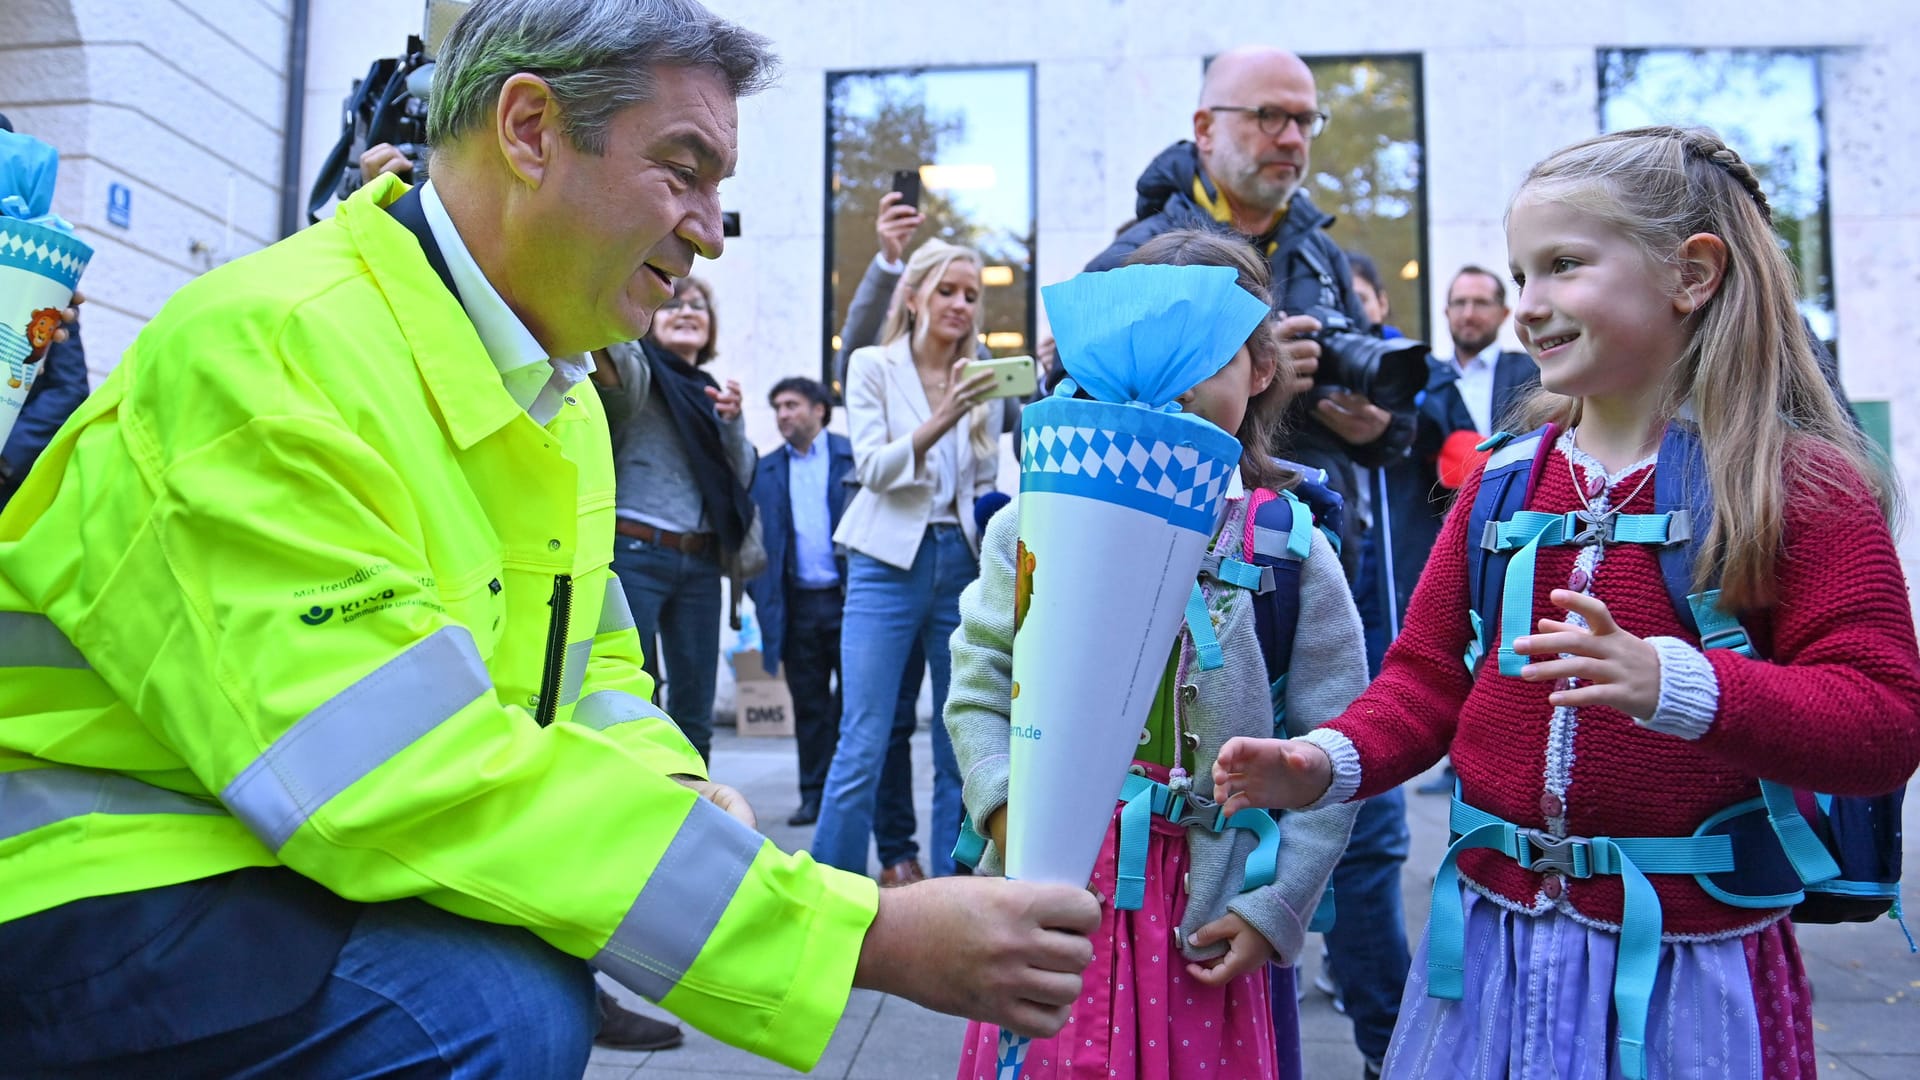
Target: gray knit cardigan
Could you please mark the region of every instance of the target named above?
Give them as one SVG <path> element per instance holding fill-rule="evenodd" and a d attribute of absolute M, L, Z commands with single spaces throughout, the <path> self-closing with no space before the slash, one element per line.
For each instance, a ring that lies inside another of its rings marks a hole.
<path fill-rule="evenodd" d="M 960 598 L 961 623 L 951 640 L 952 672 L 944 717 L 964 779 L 963 800 L 973 822 L 983 823 L 1007 801 L 1009 781 L 1010 699 L 1018 500 L 994 517 L 982 541 L 980 574 Z M 1352 803 L 1280 815 L 1281 848 L 1275 883 L 1242 894 L 1245 860 L 1257 841 L 1246 829 L 1231 829 L 1217 836 L 1197 827 L 1189 829 L 1191 890 L 1178 939 L 1188 959 L 1206 959 L 1225 952 L 1224 942 L 1197 951 L 1187 944 L 1195 930 L 1231 910 L 1268 939 L 1283 964 L 1297 961 L 1309 921 L 1349 836 L 1358 806 Z M 1298 736 L 1339 715 L 1364 688 L 1368 680 L 1361 625 L 1337 556 L 1316 529 L 1301 574 L 1299 621 L 1285 693 L 1287 733 Z M 1198 735 L 1199 749 L 1192 756 L 1195 792 L 1212 796 L 1211 768 L 1221 746 L 1233 736 L 1273 737 L 1275 720 L 1254 625 L 1252 593 L 1208 581 L 1216 630 L 1226 660 L 1223 668 L 1198 672 L 1191 640 L 1183 630 L 1181 642 L 1198 694 L 1185 713 L 1186 729 Z M 1245 502 L 1234 502 L 1214 551 L 1239 559 Z M 1002 855 L 990 841 L 980 871 L 1002 873 Z"/>

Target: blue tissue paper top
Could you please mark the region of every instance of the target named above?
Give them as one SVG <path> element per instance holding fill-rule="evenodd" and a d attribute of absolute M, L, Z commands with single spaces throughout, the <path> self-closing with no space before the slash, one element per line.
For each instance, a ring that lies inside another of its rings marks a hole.
<path fill-rule="evenodd" d="M 1216 266 L 1139 265 L 1083 274 L 1040 290 L 1062 364 L 1077 385 L 1096 400 L 1162 409 L 1225 366 L 1269 314 L 1270 308 L 1239 286 L 1235 269 Z"/>
<path fill-rule="evenodd" d="M 58 169 L 58 152 L 51 146 L 31 136 L 0 130 L 0 216 L 24 220 L 52 227 L 71 235 L 72 226 L 50 212 Z"/>

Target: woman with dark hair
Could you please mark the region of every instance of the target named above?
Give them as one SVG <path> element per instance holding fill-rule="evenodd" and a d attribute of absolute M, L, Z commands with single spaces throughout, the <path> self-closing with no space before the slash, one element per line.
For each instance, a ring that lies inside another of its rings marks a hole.
<path fill-rule="evenodd" d="M 755 514 L 748 493 L 757 459 L 741 420 L 742 395 L 738 383 L 728 379 L 724 388 L 702 368 L 716 356 L 717 326 L 710 287 L 695 277 L 676 280 L 673 298 L 660 308 L 645 340 L 617 345 L 597 354 L 595 374 L 614 440 L 617 538 L 613 562 L 656 679 L 664 673 L 673 717 L 703 758 L 709 758 L 722 605 L 721 559 L 744 544 Z"/>

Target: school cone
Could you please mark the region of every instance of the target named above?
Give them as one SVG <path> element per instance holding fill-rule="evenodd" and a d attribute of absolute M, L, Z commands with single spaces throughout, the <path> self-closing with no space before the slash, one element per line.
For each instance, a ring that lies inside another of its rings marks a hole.
<path fill-rule="evenodd" d="M 1070 378 L 1058 393 L 1024 410 L 1013 657 L 1006 871 L 1008 878 L 1086 886 L 1188 604 L 1242 448 L 1235 438 L 1208 421 L 1179 411 L 1170 402 L 1223 366 L 1268 313 L 1224 268 L 1153 266 L 1084 275 L 1042 291 Z M 997 1080 L 1016 1080 L 1023 1066 L 1028 1040 L 1000 1031 Z"/>

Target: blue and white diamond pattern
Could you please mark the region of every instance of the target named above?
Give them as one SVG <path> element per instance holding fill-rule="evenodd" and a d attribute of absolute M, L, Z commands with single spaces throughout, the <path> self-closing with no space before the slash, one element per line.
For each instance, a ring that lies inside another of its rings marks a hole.
<path fill-rule="evenodd" d="M 1130 434 L 1088 427 L 1042 426 L 1027 439 L 1023 470 L 1108 479 L 1165 499 L 1182 508 L 1204 509 L 1215 505 L 1224 493 L 1231 467 L 1202 457 L 1192 446 L 1179 446 Z"/>
<path fill-rule="evenodd" d="M 46 230 L 34 229 L 42 236 L 37 236 L 25 230 L 0 224 L 0 257 L 6 264 L 42 273 L 51 278 L 69 283 L 76 281 L 87 262 L 86 247 L 76 241 L 61 242 L 59 238 L 50 243 L 45 239 Z"/>

